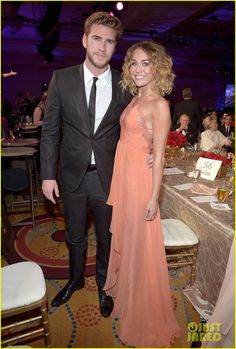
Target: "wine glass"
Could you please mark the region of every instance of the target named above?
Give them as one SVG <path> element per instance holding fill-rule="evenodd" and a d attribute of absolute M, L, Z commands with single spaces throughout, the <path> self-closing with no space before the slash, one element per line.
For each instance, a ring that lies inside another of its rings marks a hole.
<path fill-rule="evenodd" d="M 194 177 L 194 182 L 196 182 L 198 177 L 199 177 L 200 173 L 200 170 L 198 169 L 193 169 L 192 174 L 193 179 Z"/>

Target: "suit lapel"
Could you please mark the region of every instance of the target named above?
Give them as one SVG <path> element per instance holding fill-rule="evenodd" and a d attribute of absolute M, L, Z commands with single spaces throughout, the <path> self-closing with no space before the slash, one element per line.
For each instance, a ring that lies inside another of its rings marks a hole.
<path fill-rule="evenodd" d="M 82 115 L 86 124 L 86 134 L 90 135 L 91 131 L 90 127 L 90 123 L 87 105 L 85 90 L 84 75 L 83 69 L 83 65 L 82 64 L 78 66 L 73 75 L 74 77 L 75 89 L 74 87 L 75 96 L 78 106 L 79 112 L 80 110 L 80 115 Z"/>

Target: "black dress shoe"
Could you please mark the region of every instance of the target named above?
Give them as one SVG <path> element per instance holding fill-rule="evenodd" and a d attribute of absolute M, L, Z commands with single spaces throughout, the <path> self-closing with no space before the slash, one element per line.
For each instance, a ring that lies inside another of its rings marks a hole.
<path fill-rule="evenodd" d="M 51 303 L 52 306 L 54 307 L 58 307 L 64 303 L 66 303 L 70 298 L 74 292 L 75 291 L 80 289 L 84 287 L 84 282 L 80 284 L 79 285 L 76 281 L 70 280 L 69 280 L 62 290 L 57 294 Z"/>
<path fill-rule="evenodd" d="M 103 317 L 109 317 L 113 309 L 113 300 L 111 296 L 107 296 L 104 290 L 100 289 L 98 291 L 99 294 L 100 312 Z"/>

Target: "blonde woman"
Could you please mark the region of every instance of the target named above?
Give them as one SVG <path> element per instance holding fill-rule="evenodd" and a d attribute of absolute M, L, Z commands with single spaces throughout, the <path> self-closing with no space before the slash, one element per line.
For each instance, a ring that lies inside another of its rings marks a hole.
<path fill-rule="evenodd" d="M 216 119 L 212 116 L 207 116 L 203 121 L 203 126 L 205 130 L 205 131 L 201 133 L 201 139 L 200 146 L 201 150 L 206 151 L 212 151 L 221 149 L 225 146 L 230 146 L 232 143 L 232 141 L 223 135 L 218 129 L 218 125 Z"/>
<path fill-rule="evenodd" d="M 133 45 L 128 49 L 123 67 L 123 71 L 121 85 L 124 90 L 129 90 L 134 96 L 131 102 L 121 115 L 121 134 L 116 153 L 113 175 L 108 204 L 113 206 L 112 223 L 111 222 L 112 241 L 107 280 L 105 286 L 106 293 L 115 298 L 113 316 L 120 319 L 120 338 L 124 343 L 138 347 L 168 347 L 175 336 L 180 335 L 181 331 L 176 321 L 172 305 L 167 265 L 161 227 L 159 207 L 158 203 L 162 179 L 164 150 L 171 123 L 169 105 L 164 96 L 171 92 L 173 83 L 172 60 L 167 54 L 164 47 L 152 41 L 144 41 Z M 147 154 L 151 152 L 154 154 L 153 167 L 149 168 L 146 164 Z"/>

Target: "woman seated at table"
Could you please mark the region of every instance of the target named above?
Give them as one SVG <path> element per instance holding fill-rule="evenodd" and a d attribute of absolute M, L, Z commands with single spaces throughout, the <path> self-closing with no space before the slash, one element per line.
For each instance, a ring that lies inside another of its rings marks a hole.
<path fill-rule="evenodd" d="M 230 146 L 232 142 L 231 140 L 226 137 L 219 131 L 218 130 L 218 125 L 216 119 L 212 116 L 207 116 L 203 121 L 203 126 L 205 130 L 205 131 L 201 133 L 201 139 L 200 146 L 201 150 L 206 151 L 211 151 L 223 149 L 226 146 Z"/>
<path fill-rule="evenodd" d="M 33 114 L 33 121 L 34 125 L 39 126 L 41 126 L 43 122 L 43 118 L 44 116 L 46 103 L 47 97 L 47 92 L 44 92 L 42 99 L 36 107 Z"/>

